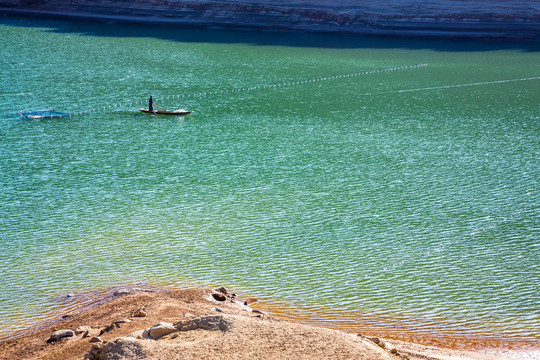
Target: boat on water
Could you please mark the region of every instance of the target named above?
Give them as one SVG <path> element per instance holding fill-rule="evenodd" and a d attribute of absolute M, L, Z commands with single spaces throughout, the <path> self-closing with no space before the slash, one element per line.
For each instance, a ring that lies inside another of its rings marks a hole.
<path fill-rule="evenodd" d="M 191 114 L 194 111 L 182 110 L 184 109 L 171 111 L 167 110 L 152 110 L 152 111 L 148 109 L 139 109 L 141 112 L 149 114 L 164 115 L 171 115 L 182 116 Z"/>

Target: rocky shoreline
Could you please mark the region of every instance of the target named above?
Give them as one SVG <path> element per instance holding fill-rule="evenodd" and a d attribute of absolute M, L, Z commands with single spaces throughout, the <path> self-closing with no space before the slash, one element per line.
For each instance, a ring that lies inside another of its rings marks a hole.
<path fill-rule="evenodd" d="M 389 0 L 383 1 L 367 0 L 360 3 L 350 0 L 333 1 L 327 0 L 316 1 L 302 0 L 283 1 L 279 0 L 223 0 L 219 1 L 197 0 L 0 0 L 0 13 L 41 16 L 52 16 L 81 19 L 143 23 L 151 23 L 268 30 L 343 33 L 362 35 L 438 38 L 527 41 L 540 39 L 540 5 L 537 1 L 529 0 L 517 2 L 510 0 L 473 0 L 467 1 L 449 0 L 415 1 Z"/>
<path fill-rule="evenodd" d="M 241 299 L 224 288 L 214 289 L 200 288 L 175 290 L 127 288 L 113 291 L 92 306 L 43 326 L 10 338 L 0 341 L 0 359 L 87 359 L 91 360 L 176 359 L 208 359 L 225 357 L 229 359 L 325 359 L 418 360 L 422 359 L 443 360 L 501 360 L 506 357 L 484 354 L 477 351 L 459 351 L 426 346 L 299 324 L 281 320 L 251 306 L 257 299 Z"/>

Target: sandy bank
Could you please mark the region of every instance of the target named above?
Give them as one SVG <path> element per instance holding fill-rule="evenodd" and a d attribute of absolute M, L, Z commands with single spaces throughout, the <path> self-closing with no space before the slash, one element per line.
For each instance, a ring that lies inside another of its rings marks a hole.
<path fill-rule="evenodd" d="M 274 0 L 218 0 L 116 0 L 112 1 L 100 0 L 0 0 L 0 12 L 122 21 L 145 23 L 154 23 L 276 30 L 294 30 L 314 32 L 345 33 L 368 35 L 449 38 L 526 40 L 540 39 L 540 3 L 532 0 L 517 1 L 509 0 L 472 0 L 468 1 L 450 0 L 413 1 L 393 0 L 380 1 L 366 0 L 361 2 L 350 0 L 331 1 L 299 0 L 288 1 Z"/>
<path fill-rule="evenodd" d="M 240 359 L 368 359 L 372 360 L 409 359 L 488 359 L 499 360 L 504 358 L 470 351 L 456 351 L 367 337 L 362 335 L 303 325 L 279 320 L 251 307 L 225 290 L 193 289 L 151 292 L 132 289 L 115 293 L 99 304 L 29 333 L 0 342 L 0 359 L 162 359 L 210 359 L 217 358 Z"/>

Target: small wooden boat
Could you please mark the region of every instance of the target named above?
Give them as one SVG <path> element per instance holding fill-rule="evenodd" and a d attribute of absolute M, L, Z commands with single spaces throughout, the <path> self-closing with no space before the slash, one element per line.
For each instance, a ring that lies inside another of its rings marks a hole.
<path fill-rule="evenodd" d="M 193 113 L 193 111 L 181 110 L 170 111 L 166 110 L 155 110 L 151 111 L 147 109 L 139 109 L 141 112 L 149 114 L 164 115 L 174 115 L 179 116 L 188 115 L 192 113 Z"/>

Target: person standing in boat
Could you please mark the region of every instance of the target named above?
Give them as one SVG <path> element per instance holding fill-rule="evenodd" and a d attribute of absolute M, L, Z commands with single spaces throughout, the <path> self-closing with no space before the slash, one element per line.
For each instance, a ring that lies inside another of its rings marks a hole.
<path fill-rule="evenodd" d="M 154 97 L 150 96 L 149 101 L 149 111 L 154 111 L 153 104 L 153 98 Z"/>

